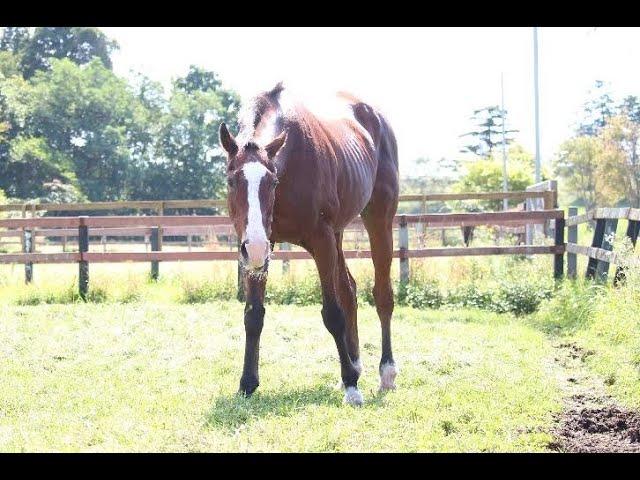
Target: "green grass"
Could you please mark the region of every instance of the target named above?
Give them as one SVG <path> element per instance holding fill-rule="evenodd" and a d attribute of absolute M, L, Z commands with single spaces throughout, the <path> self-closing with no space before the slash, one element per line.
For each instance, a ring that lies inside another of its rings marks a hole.
<path fill-rule="evenodd" d="M 575 282 L 566 281 L 552 300 L 546 304 L 530 319 L 530 323 L 562 341 L 573 342 L 588 353 L 585 357 L 585 362 L 592 372 L 603 378 L 609 394 L 618 402 L 630 408 L 640 408 L 640 315 L 640 286 L 638 273 L 630 272 L 627 285 L 619 288 L 580 280 Z"/>
<path fill-rule="evenodd" d="M 560 391 L 555 382 L 552 347 L 543 332 L 511 316 L 471 310 L 434 311 L 397 308 L 393 325 L 395 354 L 400 367 L 397 390 L 382 396 L 377 393 L 380 330 L 374 307 L 360 308 L 360 334 L 364 371 L 359 385 L 365 397 L 364 408 L 342 405 L 342 393 L 334 389 L 340 371 L 334 344 L 320 319 L 319 306 L 269 306 L 261 343 L 261 386 L 253 397 L 246 399 L 236 395 L 241 366 L 243 345 L 242 306 L 236 302 L 216 302 L 199 305 L 174 305 L 149 303 L 0 306 L 0 451 L 543 451 L 551 436 L 544 432 L 561 406 Z"/>

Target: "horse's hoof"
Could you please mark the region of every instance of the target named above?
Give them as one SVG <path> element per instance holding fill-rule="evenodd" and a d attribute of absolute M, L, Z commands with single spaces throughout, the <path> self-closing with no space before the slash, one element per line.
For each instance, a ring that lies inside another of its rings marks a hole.
<path fill-rule="evenodd" d="M 250 397 L 255 391 L 258 387 L 259 385 L 258 381 L 254 380 L 250 380 L 246 381 L 241 381 L 240 384 L 239 393 L 245 396 L 246 397 Z"/>
<path fill-rule="evenodd" d="M 359 390 L 355 387 L 347 387 L 345 391 L 344 403 L 355 406 L 363 406 L 363 397 Z"/>
<path fill-rule="evenodd" d="M 380 382 L 379 391 L 396 390 L 395 379 L 398 373 L 398 369 L 394 363 L 388 363 L 381 366 L 380 371 Z"/>

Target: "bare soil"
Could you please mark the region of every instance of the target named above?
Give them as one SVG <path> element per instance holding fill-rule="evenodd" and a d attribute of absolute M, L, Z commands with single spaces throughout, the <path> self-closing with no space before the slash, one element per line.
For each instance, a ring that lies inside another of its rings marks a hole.
<path fill-rule="evenodd" d="M 555 360 L 565 371 L 564 386 L 566 393 L 564 411 L 556 417 L 557 424 L 553 432 L 555 439 L 548 445 L 551 450 L 562 452 L 581 453 L 603 453 L 607 452 L 628 453 L 640 453 L 640 412 L 634 412 L 617 405 L 607 393 L 602 380 L 587 371 L 583 361 L 593 352 L 583 350 L 572 342 L 556 345 L 557 353 Z"/>

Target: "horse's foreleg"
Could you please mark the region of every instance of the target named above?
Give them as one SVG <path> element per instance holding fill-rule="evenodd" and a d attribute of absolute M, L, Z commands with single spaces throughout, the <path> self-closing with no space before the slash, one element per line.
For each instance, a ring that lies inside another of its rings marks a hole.
<path fill-rule="evenodd" d="M 264 306 L 264 297 L 266 282 L 266 277 L 251 277 L 245 274 L 244 278 L 246 295 L 246 302 L 244 314 L 244 321 L 246 338 L 245 343 L 245 350 L 243 371 L 240 383 L 240 392 L 246 395 L 250 395 L 255 391 L 259 384 L 258 366 L 259 362 L 259 342 L 263 324 L 265 311 Z"/>
<path fill-rule="evenodd" d="M 359 376 L 359 369 L 352 363 L 349 353 L 346 335 L 346 321 L 344 312 L 339 303 L 336 291 L 336 284 L 338 261 L 338 253 L 335 236 L 331 229 L 327 226 L 313 237 L 311 248 L 320 278 L 323 300 L 322 316 L 324 324 L 333 337 L 336 344 L 341 366 L 341 376 L 345 390 L 345 402 L 354 405 L 359 405 L 363 404 L 363 398 L 357 387 L 357 383 Z"/>

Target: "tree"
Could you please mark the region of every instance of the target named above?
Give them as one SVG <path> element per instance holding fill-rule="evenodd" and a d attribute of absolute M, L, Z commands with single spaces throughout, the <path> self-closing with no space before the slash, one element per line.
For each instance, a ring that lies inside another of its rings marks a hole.
<path fill-rule="evenodd" d="M 6 51 L 14 54 L 18 54 L 22 53 L 30 42 L 30 33 L 28 27 L 4 27 L 2 36 L 0 38 L 0 51 Z"/>
<path fill-rule="evenodd" d="M 506 110 L 503 112 L 498 105 L 483 108 L 474 111 L 472 118 L 478 128 L 459 137 L 472 137 L 474 142 L 465 146 L 461 152 L 469 152 L 484 158 L 491 157 L 494 147 L 502 143 L 502 129 L 503 117 L 506 121 Z M 508 146 L 515 139 L 509 135 L 518 131 L 519 130 L 507 129 L 505 124 L 505 142 Z"/>
<path fill-rule="evenodd" d="M 215 73 L 192 66 L 186 76 L 177 79 L 174 83 L 167 111 L 161 119 L 158 135 L 158 142 L 155 149 L 156 157 L 146 170 L 144 184 L 141 188 L 142 195 L 146 198 L 152 198 L 159 193 L 163 196 L 179 199 L 220 197 L 224 194 L 226 159 L 219 146 L 218 127 L 223 120 L 235 130 L 237 112 L 240 104 L 238 95 L 234 92 L 223 88 Z"/>
<path fill-rule="evenodd" d="M 631 206 L 636 208 L 640 207 L 640 123 L 636 121 L 629 115 L 619 115 L 611 118 L 602 132 L 603 153 L 601 173 L 603 192 L 611 201 L 623 201 Z"/>
<path fill-rule="evenodd" d="M 108 69 L 112 69 L 111 55 L 118 47 L 117 43 L 109 38 L 97 28 L 85 27 L 38 27 L 29 39 L 20 38 L 21 70 L 25 78 L 30 78 L 38 71 L 51 69 L 51 58 L 61 59 L 66 58 L 79 65 L 87 64 L 95 57 L 99 58 L 103 65 Z"/>
<path fill-rule="evenodd" d="M 130 83 L 114 74 L 99 53 L 100 49 L 90 42 L 74 51 L 73 42 L 80 42 L 79 30 L 65 29 L 37 29 L 27 46 L 18 48 L 18 32 L 3 32 L 5 50 L 0 51 L 0 187 L 12 198 L 64 201 L 87 199 L 93 201 L 181 198 L 208 198 L 222 196 L 225 183 L 225 158 L 219 146 L 218 125 L 222 120 L 236 130 L 236 117 L 240 101 L 234 90 L 224 88 L 216 73 L 191 66 L 186 76 L 176 79 L 167 98 L 161 85 L 140 74 Z M 26 79 L 20 69 L 33 40 L 48 55 L 35 56 L 47 60 Z M 97 30 L 92 39 L 106 38 Z M 63 51 L 68 51 L 62 58 L 54 58 Z M 56 47 L 45 48 L 48 42 Z"/>
<path fill-rule="evenodd" d="M 605 90 L 605 83 L 598 79 L 595 83 L 595 89 L 589 92 L 590 97 L 584 105 L 584 117 L 577 130 L 577 135 L 582 136 L 595 136 L 599 134 L 606 124 L 608 120 L 615 112 L 614 101 L 608 91 Z"/>
<path fill-rule="evenodd" d="M 560 177 L 561 183 L 560 190 L 570 190 L 574 196 L 573 203 L 582 203 L 588 210 L 592 209 L 603 200 L 597 187 L 602 153 L 602 144 L 598 137 L 584 135 L 567 140 L 561 146 L 554 165 L 556 175 Z"/>
<path fill-rule="evenodd" d="M 453 185 L 453 190 L 457 192 L 494 192 L 503 191 L 503 175 L 501 154 L 495 152 L 491 157 L 465 162 L 465 174 Z M 515 144 L 509 148 L 509 164 L 507 172 L 509 190 L 514 191 L 524 190 L 534 182 L 534 167 L 533 156 L 524 150 L 522 146 Z M 496 210 L 502 210 L 502 200 L 492 200 L 488 201 L 478 201 L 473 204 L 469 203 L 473 209 Z"/>

